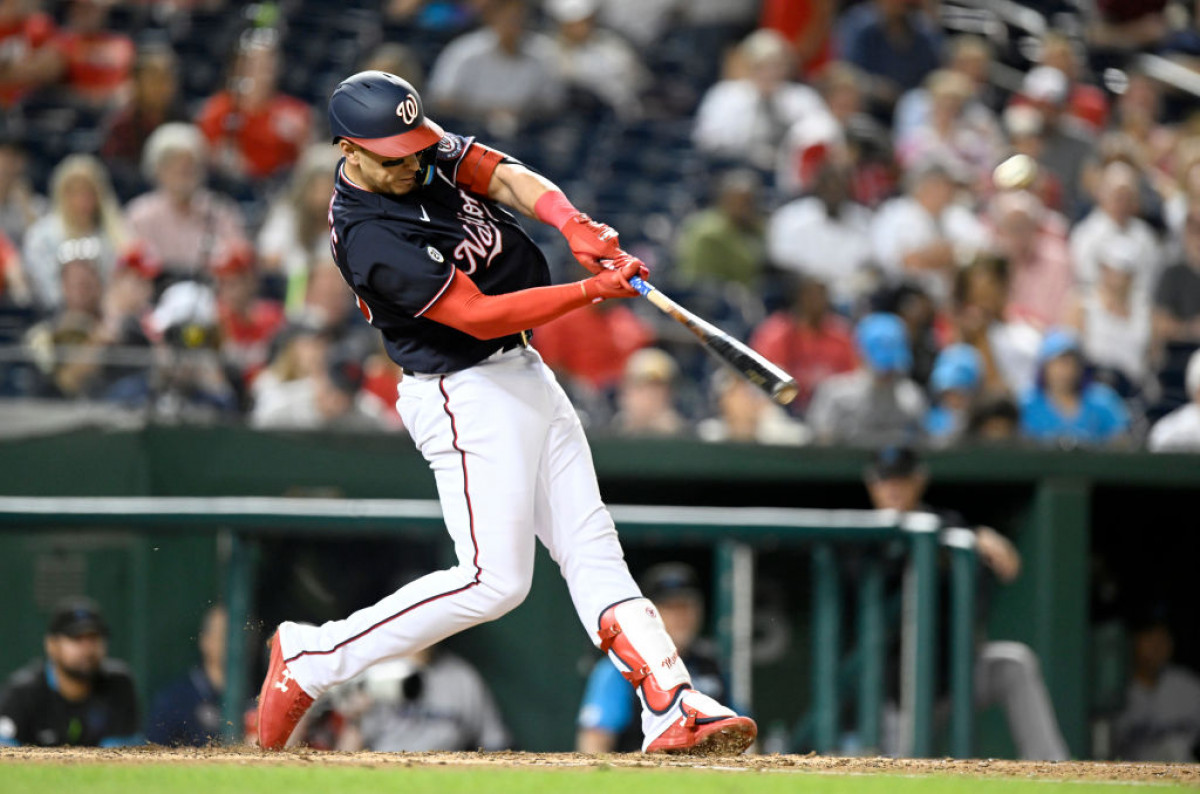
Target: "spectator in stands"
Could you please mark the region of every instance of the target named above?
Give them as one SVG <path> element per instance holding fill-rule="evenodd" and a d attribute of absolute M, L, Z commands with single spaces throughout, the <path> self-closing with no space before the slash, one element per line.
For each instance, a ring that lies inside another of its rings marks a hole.
<path fill-rule="evenodd" d="M 1148 439 L 1148 446 L 1151 452 L 1200 452 L 1200 348 L 1190 356 L 1185 375 L 1185 387 L 1189 402 L 1161 418 L 1151 429 Z"/>
<path fill-rule="evenodd" d="M 640 93 L 648 85 L 648 75 L 637 54 L 622 37 L 597 25 L 596 14 L 601 4 L 600 0 L 547 0 L 546 11 L 558 25 L 554 41 L 554 47 L 559 73 L 570 87 L 582 93 L 593 102 L 600 102 L 607 106 L 622 120 L 638 119 L 642 112 Z"/>
<path fill-rule="evenodd" d="M 215 282 L 222 359 L 239 374 L 245 383 L 249 383 L 267 362 L 269 344 L 284 322 L 283 308 L 278 302 L 258 296 L 260 281 L 254 249 L 243 243 L 235 243 L 228 246 L 216 257 L 212 270 Z"/>
<path fill-rule="evenodd" d="M 790 128 L 801 120 L 817 115 L 826 117 L 830 114 L 820 96 L 813 88 L 790 80 L 794 57 L 786 40 L 774 30 L 757 30 L 741 43 L 737 51 L 745 65 L 746 76 L 739 79 L 725 79 L 712 86 L 704 95 L 697 110 L 693 138 L 697 148 L 711 156 L 733 162 L 743 163 L 767 172 L 775 170 L 781 144 Z"/>
<path fill-rule="evenodd" d="M 278 35 L 273 29 L 254 29 L 243 35 L 233 59 L 225 88 L 208 99 L 200 109 L 196 122 L 211 147 L 212 163 L 219 173 L 236 181 L 260 181 L 283 175 L 295 163 L 310 137 L 311 110 L 305 102 L 279 92 L 278 85 L 280 63 Z"/>
<path fill-rule="evenodd" d="M 370 330 L 356 304 L 354 296 L 347 288 L 345 281 L 332 259 L 330 252 L 326 249 L 310 270 L 303 306 L 298 311 L 288 314 L 291 319 L 311 324 L 320 329 L 332 342 L 362 333 L 366 334 Z"/>
<path fill-rule="evenodd" d="M 1172 662 L 1175 646 L 1173 634 L 1162 607 L 1138 616 L 1132 627 L 1132 676 L 1127 689 L 1125 708 L 1113 725 L 1115 755 L 1127 761 L 1194 762 L 1200 759 L 1200 677 L 1195 672 Z"/>
<path fill-rule="evenodd" d="M 1089 132 L 1098 133 L 1106 127 L 1109 107 L 1105 92 L 1100 88 L 1083 79 L 1086 68 L 1085 53 L 1069 35 L 1051 29 L 1042 35 L 1038 65 L 1055 68 L 1062 72 L 1068 82 L 1067 113 L 1084 124 Z"/>
<path fill-rule="evenodd" d="M 655 339 L 655 329 L 621 301 L 604 301 L 567 314 L 534 330 L 534 344 L 547 366 L 551 367 L 570 394 L 576 407 L 594 421 L 606 420 L 611 413 L 609 404 L 622 377 L 629 358 L 639 350 L 653 343 Z M 592 343 L 585 345 L 578 344 L 579 339 L 590 339 Z"/>
<path fill-rule="evenodd" d="M 817 386 L 806 416 L 810 428 L 820 442 L 875 446 L 892 443 L 907 443 L 919 437 L 927 404 L 920 388 L 907 375 L 912 363 L 904 322 L 894 314 L 875 313 L 860 320 L 854 332 L 861 367 L 853 372 L 831 376 Z"/>
<path fill-rule="evenodd" d="M 307 289 L 309 274 L 314 262 L 327 254 L 329 244 L 328 209 L 340 154 L 336 149 L 325 144 L 315 144 L 307 149 L 292 173 L 287 190 L 272 200 L 257 239 L 257 246 L 260 262 L 265 272 L 283 274 L 287 279 L 287 307 L 294 312 L 302 306 Z"/>
<path fill-rule="evenodd" d="M 991 171 L 1003 153 L 1001 134 L 993 116 L 975 98 L 977 86 L 967 74 L 950 69 L 939 69 L 930 73 L 924 83 L 929 109 L 924 119 L 909 120 L 910 125 L 896 135 L 896 151 L 899 162 L 907 169 L 926 159 L 940 158 L 953 163 L 973 187 L 979 190 L 991 185 Z"/>
<path fill-rule="evenodd" d="M 100 324 L 92 333 L 90 343 L 97 348 L 96 362 L 97 370 L 92 383 L 91 393 L 98 399 L 131 408 L 146 406 L 150 394 L 152 346 L 144 324 L 153 306 L 154 282 L 161 273 L 161 264 L 146 254 L 142 245 L 131 244 L 119 255 L 114 273 L 108 280 L 101 303 L 102 311 Z M 112 360 L 109 349 L 121 352 L 118 360 Z"/>
<path fill-rule="evenodd" d="M 387 425 L 386 419 L 377 412 L 378 402 L 361 398 L 363 371 L 359 356 L 354 355 L 348 347 L 329 348 L 322 366 L 303 383 L 295 385 L 282 400 L 256 404 L 250 420 L 259 429 L 321 429 L 358 432 L 377 432 Z"/>
<path fill-rule="evenodd" d="M 1063 191 L 1062 211 L 1072 220 L 1076 219 L 1085 205 L 1082 181 L 1083 170 L 1094 149 L 1094 141 L 1087 128 L 1068 113 L 1069 86 L 1067 77 L 1061 70 L 1048 66 L 1039 66 L 1027 73 L 1022 84 L 1021 96 L 1040 112 L 1042 120 L 1040 165 L 1053 174 Z"/>
<path fill-rule="evenodd" d="M 1154 335 L 1156 346 L 1172 343 L 1200 344 L 1200 203 L 1189 207 L 1183 227 L 1183 261 L 1174 262 L 1164 270 L 1155 290 L 1153 315 Z"/>
<path fill-rule="evenodd" d="M 842 15 L 835 30 L 835 46 L 841 57 L 862 69 L 870 78 L 867 92 L 874 115 L 882 121 L 890 123 L 894 106 L 903 92 L 918 87 L 930 72 L 939 67 L 941 42 L 936 26 L 920 5 L 909 0 L 869 0 L 852 7 Z"/>
<path fill-rule="evenodd" d="M 1044 327 L 1065 322 L 1074 281 L 1067 236 L 1067 222 L 1063 216 L 1047 208 L 1034 192 L 1023 190 L 999 192 L 989 203 L 986 218 L 991 234 L 991 249 L 1008 262 L 1010 285 L 1005 317 L 1028 322 L 1036 327 Z"/>
<path fill-rule="evenodd" d="M 37 659 L 8 678 L 0 695 L 0 744 L 11 746 L 90 746 L 115 747 L 143 743 L 139 733 L 139 711 L 134 684 L 125 665 L 107 657 L 108 626 L 97 605 L 92 601 L 77 598 L 60 603 L 53 613 L 44 641 L 45 658 Z"/>
<path fill-rule="evenodd" d="M 685 12 L 683 0 L 603 0 L 599 13 L 600 23 L 622 35 L 642 51 L 661 43 L 675 25 L 681 23 Z"/>
<path fill-rule="evenodd" d="M 715 647 L 701 636 L 704 625 L 705 598 L 696 573 L 689 565 L 679 562 L 665 562 L 646 569 L 640 580 L 642 594 L 656 606 L 666 630 L 691 676 L 695 689 L 725 703 L 729 696 L 728 684 Z M 642 743 L 636 696 L 631 690 L 617 665 L 607 657 L 597 660 L 590 673 L 577 720 L 576 751 L 589 754 L 640 751 Z"/>
<path fill-rule="evenodd" d="M 0 124 L 7 125 L 9 115 L 20 102 L 39 88 L 52 84 L 60 78 L 65 68 L 65 61 L 59 48 L 54 45 L 55 27 L 52 17 L 36 9 L 38 4 L 30 0 L 0 0 L 0 107 L 4 112 L 0 117 Z M 10 134 L 16 130 L 0 128 Z"/>
<path fill-rule="evenodd" d="M 971 253 L 986 246 L 986 232 L 971 211 L 954 200 L 964 177 L 963 173 L 951 163 L 935 158 L 915 165 L 906 175 L 907 193 L 884 203 L 875 216 L 871 236 L 876 261 L 893 281 L 908 279 L 915 281 L 940 305 L 946 303 L 955 273 Z"/>
<path fill-rule="evenodd" d="M 1022 759 L 1061 761 L 1069 757 L 1036 654 L 1023 642 L 986 640 L 985 627 L 992 584 L 1009 585 L 1019 576 L 1022 559 L 1011 541 L 989 526 L 972 527 L 981 566 L 985 573 L 978 578 L 975 618 L 977 641 L 973 675 L 975 706 L 980 709 L 1000 704 L 1005 710 L 1011 736 Z M 929 480 L 927 469 L 912 448 L 889 446 L 881 449 L 875 454 L 865 473 L 866 485 L 873 508 L 906 512 L 917 511 L 940 513 L 944 527 L 966 528 L 962 517 L 946 511 L 937 511 L 924 504 L 923 499 Z M 948 656 L 949 632 L 943 629 L 936 634 L 942 660 Z M 893 671 L 899 671 L 899 642 L 893 644 Z M 937 620 L 939 628 L 948 625 L 947 614 Z"/>
<path fill-rule="evenodd" d="M 486 27 L 459 37 L 442 50 L 432 70 L 429 99 L 437 114 L 484 123 L 491 135 L 509 137 L 527 122 L 550 116 L 561 108 L 565 99 L 564 84 L 557 71 L 554 46 L 548 36 L 528 30 L 525 3 L 521 0 L 494 0 L 485 10 Z"/>
<path fill-rule="evenodd" d="M 1010 154 L 1023 154 L 1041 164 L 1046 145 L 1044 116 L 1036 107 L 1026 104 L 1014 104 L 1006 108 L 1002 117 L 1002 124 L 1010 145 Z M 1057 175 L 1045 168 L 1039 166 L 1033 183 L 1025 189 L 1035 194 L 1047 208 L 1061 214 L 1064 210 L 1065 200 L 1062 184 Z"/>
<path fill-rule="evenodd" d="M 226 653 L 228 629 L 228 616 L 224 606 L 218 604 L 207 609 L 203 615 L 197 640 L 201 661 L 157 693 L 152 702 L 147 723 L 147 738 L 151 743 L 167 746 L 204 746 L 221 735 L 221 718 L 222 698 L 225 688 Z"/>
<path fill-rule="evenodd" d="M 787 307 L 768 316 L 749 339 L 752 347 L 783 368 L 797 381 L 798 395 L 793 404 L 795 410 L 802 413 L 808 405 L 817 386 L 829 376 L 852 372 L 857 368 L 858 362 L 850 324 L 830 310 L 828 291 L 824 283 L 816 278 L 801 276 L 790 280 L 789 302 Z"/>
<path fill-rule="evenodd" d="M 157 417 L 166 422 L 210 423 L 233 415 L 238 407 L 236 387 L 220 362 L 218 320 L 215 295 L 210 287 L 194 281 L 179 281 L 166 289 L 148 318 L 147 325 L 155 337 L 158 360 L 152 385 L 152 408 Z"/>
<path fill-rule="evenodd" d="M 722 367 L 713 373 L 711 393 L 717 410 L 715 416 L 702 420 L 697 427 L 697 436 L 705 441 L 751 443 L 786 446 L 804 445 L 811 440 L 812 434 L 803 424 L 790 417 L 786 411 L 755 386 L 729 369 Z"/>
<path fill-rule="evenodd" d="M 359 71 L 381 71 L 401 77 L 411 84 L 420 93 L 424 92 L 425 73 L 420 60 L 416 53 L 407 46 L 389 41 L 381 44 L 369 53 L 360 65 Z M 325 149 L 330 148 L 323 145 Z"/>
<path fill-rule="evenodd" d="M 1116 239 L 1124 236 L 1132 247 L 1136 263 L 1135 290 L 1142 299 L 1149 296 L 1158 280 L 1161 268 L 1160 251 L 1156 236 L 1149 224 L 1138 216 L 1138 175 L 1134 168 L 1122 161 L 1116 161 L 1107 165 L 1101 174 L 1095 209 L 1076 225 L 1070 236 L 1070 249 L 1077 283 L 1085 286 L 1093 284 L 1097 279 L 1101 252 L 1113 245 Z"/>
<path fill-rule="evenodd" d="M 1067 329 L 1054 329 L 1045 335 L 1038 353 L 1038 384 L 1020 397 L 1022 432 L 1026 437 L 1043 442 L 1103 444 L 1118 440 L 1128 433 L 1131 419 L 1127 409 L 1115 391 L 1111 387 L 1086 380 L 1085 363 L 1078 338 Z"/>
<path fill-rule="evenodd" d="M 126 99 L 135 58 L 135 48 L 132 39 L 126 34 L 108 29 L 108 20 L 112 0 L 68 0 L 65 25 L 55 38 L 54 44 L 64 55 L 67 67 L 62 81 L 72 103 L 86 110 L 104 112 L 112 109 Z"/>
<path fill-rule="evenodd" d="M 686 434 L 689 428 L 685 419 L 674 407 L 674 385 L 679 376 L 678 365 L 668 353 L 656 348 L 645 348 L 633 354 L 627 361 L 624 374 L 617 393 L 617 412 L 612 421 L 612 430 L 622 436 L 672 437 Z"/>
<path fill-rule="evenodd" d="M 312 381 L 325 365 L 328 354 L 329 339 L 314 324 L 292 323 L 283 327 L 272 341 L 270 358 L 267 367 L 258 374 L 252 385 L 253 405 L 251 419 L 256 415 L 270 415 L 277 411 L 277 406 L 302 400 L 311 400 Z"/>
<path fill-rule="evenodd" d="M 834 155 L 824 159 L 816 168 L 812 194 L 785 204 L 771 215 L 767 228 L 767 253 L 772 264 L 792 272 L 821 281 L 828 286 L 834 305 L 845 313 L 852 308 L 871 280 L 869 270 L 874 260 L 869 235 L 872 212 L 851 198 L 851 173 L 849 164 Z"/>
<path fill-rule="evenodd" d="M 925 418 L 925 432 L 932 443 L 941 446 L 948 446 L 958 442 L 965 434 L 982 385 L 983 361 L 978 351 L 970 345 L 959 343 L 945 347 L 937 357 L 930 378 L 929 388 L 934 401 Z"/>
<path fill-rule="evenodd" d="M 722 286 L 737 284 L 753 291 L 759 286 L 766 260 L 762 210 L 762 181 L 756 173 L 747 169 L 737 169 L 722 174 L 716 181 L 716 198 L 712 206 L 694 213 L 682 222 L 676 246 L 675 266 L 682 282 Z"/>
<path fill-rule="evenodd" d="M 246 238 L 242 213 L 230 199 L 203 187 L 208 151 L 199 128 L 189 124 L 170 122 L 159 127 L 146 142 L 142 169 L 155 185 L 154 190 L 131 201 L 126 208 L 126 223 L 133 235 L 143 241 L 152 255 L 163 262 L 165 273 L 174 279 L 205 273 L 221 244 L 230 244 Z"/>
<path fill-rule="evenodd" d="M 820 74 L 833 58 L 832 32 L 838 5 L 834 0 L 765 0 L 762 4 L 760 27 L 772 29 L 780 33 L 791 45 L 795 53 L 797 73 L 807 79 Z"/>
<path fill-rule="evenodd" d="M 1007 396 L 984 397 L 976 402 L 971 411 L 963 440 L 970 443 L 981 444 L 1000 444 L 1014 442 L 1019 436 L 1020 411 L 1015 402 Z"/>
<path fill-rule="evenodd" d="M 1164 171 L 1169 169 L 1171 158 L 1178 142 L 1178 135 L 1172 127 L 1163 123 L 1163 109 L 1162 94 L 1158 82 L 1141 69 L 1129 68 L 1125 71 L 1127 82 L 1124 91 L 1118 95 L 1114 110 L 1112 126 L 1129 140 L 1133 148 L 1134 162 L 1141 164 L 1145 169 Z"/>
<path fill-rule="evenodd" d="M 1174 166 L 1169 172 L 1171 178 L 1163 177 L 1155 180 L 1155 184 L 1162 197 L 1163 207 L 1163 220 L 1169 235 L 1168 260 L 1172 262 L 1183 248 L 1184 227 L 1190 207 L 1200 206 L 1200 137 L 1189 137 L 1179 141 L 1173 152 Z"/>
<path fill-rule="evenodd" d="M 1168 4 L 1165 0 L 1104 0 L 1096 4 L 1096 12 L 1086 31 L 1088 44 L 1098 49 L 1123 51 L 1130 54 L 1142 51 L 1151 50 L 1166 37 L 1171 28 L 1165 12 Z"/>
<path fill-rule="evenodd" d="M 944 70 L 967 77 L 969 87 L 961 113 L 961 120 L 964 125 L 997 142 L 1002 138 L 997 118 L 989 105 L 991 101 L 990 71 L 994 57 L 992 46 L 982 37 L 964 34 L 947 41 L 947 56 Z M 920 86 L 904 93 L 897 104 L 892 129 L 895 138 L 899 141 L 907 140 L 915 130 L 929 127 L 933 104 L 929 89 L 932 72 Z"/>
<path fill-rule="evenodd" d="M 1149 375 L 1149 358 L 1151 343 L 1151 307 L 1145 299 L 1134 294 L 1133 283 L 1139 266 L 1136 247 L 1128 238 L 1118 238 L 1100 252 L 1098 280 L 1092 286 L 1082 288 L 1073 301 L 1069 315 L 1069 324 L 1079 335 L 1082 352 L 1097 371 L 1097 375 L 1126 397 L 1139 393 L 1144 386 Z"/>
<path fill-rule="evenodd" d="M 451 752 L 498 751 L 508 749 L 512 742 L 511 735 L 484 679 L 474 667 L 461 657 L 435 645 L 408 657 L 373 666 L 360 676 L 335 690 L 330 705 L 345 722 L 335 742 L 335 748 L 342 751 L 407 752 L 447 751 Z M 319 704 L 314 719 L 320 721 Z"/>
<path fill-rule="evenodd" d="M 120 191 L 125 195 L 131 196 L 144 190 L 147 184 L 141 170 L 142 159 L 146 142 L 155 129 L 166 123 L 186 121 L 186 117 L 178 89 L 178 61 L 173 51 L 165 44 L 145 45 L 140 49 L 133 68 L 132 91 L 128 101 L 106 121 L 101 154 L 111 171 Z"/>
<path fill-rule="evenodd" d="M 1005 318 L 1005 309 L 1009 303 L 1009 281 L 1007 260 L 993 256 L 981 256 L 958 273 L 955 284 L 955 321 L 959 340 L 974 347 L 980 352 L 983 362 L 983 393 L 989 395 L 1018 396 L 1033 386 L 1036 374 L 1036 358 L 1042 335 L 1032 326 L 1022 320 Z"/>
<path fill-rule="evenodd" d="M 0 232 L 6 235 L 15 247 L 20 248 L 27 230 L 44 214 L 47 208 L 46 199 L 35 191 L 27 174 L 28 156 L 24 147 L 14 138 L 0 138 Z"/>
<path fill-rule="evenodd" d="M 104 288 L 98 265 L 89 253 L 77 250 L 59 268 L 58 292 L 60 300 L 51 316 L 29 329 L 24 340 L 44 381 L 38 389 L 39 396 L 73 398 L 86 396 L 98 368 L 93 341 L 100 327 Z"/>
<path fill-rule="evenodd" d="M 51 177 L 52 210 L 29 229 L 25 239 L 23 261 L 38 305 L 47 310 L 55 308 L 62 298 L 58 288 L 59 270 L 65 262 L 75 258 L 85 258 L 96 263 L 103 281 L 111 274 L 124 237 L 119 208 L 104 165 L 92 155 L 69 155 L 56 168 Z"/>

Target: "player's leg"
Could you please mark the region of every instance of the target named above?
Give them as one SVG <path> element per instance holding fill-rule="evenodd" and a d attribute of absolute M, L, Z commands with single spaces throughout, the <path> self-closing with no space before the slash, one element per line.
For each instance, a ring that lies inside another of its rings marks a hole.
<path fill-rule="evenodd" d="M 1046 688 L 1037 657 L 1026 644 L 1009 641 L 985 642 L 979 653 L 976 664 L 976 704 L 981 707 L 999 703 L 1004 706 L 1012 737 L 1023 760 L 1068 760 L 1068 749 L 1062 735 Z"/>
<path fill-rule="evenodd" d="M 536 515 L 538 534 L 566 579 L 578 616 L 596 645 L 606 652 L 636 690 L 642 705 L 643 750 L 654 751 L 721 753 L 742 751 L 753 741 L 756 731 L 753 721 L 737 715 L 691 687 L 689 674 L 651 601 L 643 598 L 627 567 L 612 518 L 601 499 L 587 441 L 573 408 L 548 369 L 544 369 L 548 390 L 553 394 L 555 407 L 538 476 Z"/>
<path fill-rule="evenodd" d="M 459 564 L 416 580 L 385 599 L 346 618 L 316 626 L 284 622 L 275 636 L 281 653 L 277 676 L 285 675 L 312 698 L 383 659 L 408 655 L 466 628 L 499 617 L 522 602 L 532 581 L 534 553 L 533 515 L 536 472 L 546 430 L 546 402 L 542 386 L 513 367 L 479 366 L 444 378 L 408 377 L 401 389 L 400 409 L 408 429 L 434 472 L 447 528 L 453 539 Z M 263 697 L 272 694 L 269 674 Z"/>

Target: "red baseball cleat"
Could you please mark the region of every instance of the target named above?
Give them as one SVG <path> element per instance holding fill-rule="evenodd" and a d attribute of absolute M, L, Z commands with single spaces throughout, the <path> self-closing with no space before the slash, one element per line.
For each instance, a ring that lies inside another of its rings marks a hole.
<path fill-rule="evenodd" d="M 258 701 L 258 745 L 265 749 L 283 749 L 296 726 L 314 701 L 298 684 L 284 663 L 278 629 L 270 641 L 270 660 L 268 672 L 263 684 Z"/>
<path fill-rule="evenodd" d="M 676 706 L 680 713 L 679 717 L 670 723 L 667 728 L 646 746 L 645 752 L 714 756 L 737 755 L 746 750 L 756 738 L 757 726 L 752 719 L 739 715 L 699 692 L 688 690 L 683 693 Z"/>

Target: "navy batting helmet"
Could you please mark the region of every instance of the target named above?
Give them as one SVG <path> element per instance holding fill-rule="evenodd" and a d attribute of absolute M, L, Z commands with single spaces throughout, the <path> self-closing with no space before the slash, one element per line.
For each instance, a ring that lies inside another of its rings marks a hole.
<path fill-rule="evenodd" d="M 392 74 L 380 71 L 364 71 L 350 77 L 340 83 L 331 96 L 328 107 L 330 129 L 335 141 L 346 139 L 383 157 L 400 158 L 434 147 L 444 134 L 441 127 L 425 117 L 419 93 L 408 82 Z"/>

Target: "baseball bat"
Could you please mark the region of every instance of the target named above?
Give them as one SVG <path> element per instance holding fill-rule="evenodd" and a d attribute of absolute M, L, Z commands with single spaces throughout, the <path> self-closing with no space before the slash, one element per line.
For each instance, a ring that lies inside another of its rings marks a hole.
<path fill-rule="evenodd" d="M 660 310 L 690 330 L 704 346 L 721 360 L 767 394 L 778 404 L 787 405 L 797 396 L 798 390 L 794 379 L 778 366 L 728 334 L 680 306 L 652 285 L 638 276 L 629 279 L 629 283 Z"/>

